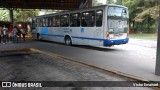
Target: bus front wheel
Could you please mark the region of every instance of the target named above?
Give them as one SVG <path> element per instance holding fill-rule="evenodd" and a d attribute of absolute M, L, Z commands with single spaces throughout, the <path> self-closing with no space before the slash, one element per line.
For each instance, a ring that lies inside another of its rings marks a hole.
<path fill-rule="evenodd" d="M 66 37 L 65 40 L 65 44 L 69 46 L 73 45 L 72 44 L 71 38 L 70 37 Z"/>

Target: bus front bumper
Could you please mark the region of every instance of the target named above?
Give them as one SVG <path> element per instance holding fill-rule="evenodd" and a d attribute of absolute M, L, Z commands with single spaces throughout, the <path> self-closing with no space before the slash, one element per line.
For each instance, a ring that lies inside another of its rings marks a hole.
<path fill-rule="evenodd" d="M 129 42 L 129 38 L 124 39 L 114 40 L 106 40 L 108 39 L 104 40 L 104 46 L 108 46 L 115 45 L 125 44 Z"/>

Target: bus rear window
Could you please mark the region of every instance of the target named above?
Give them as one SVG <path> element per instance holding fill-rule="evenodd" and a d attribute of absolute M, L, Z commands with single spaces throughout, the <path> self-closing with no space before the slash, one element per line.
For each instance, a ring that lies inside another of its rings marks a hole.
<path fill-rule="evenodd" d="M 108 8 L 108 16 L 111 17 L 127 17 L 128 15 L 127 9 L 120 7 L 115 7 L 117 6 L 114 7 L 112 6 Z"/>

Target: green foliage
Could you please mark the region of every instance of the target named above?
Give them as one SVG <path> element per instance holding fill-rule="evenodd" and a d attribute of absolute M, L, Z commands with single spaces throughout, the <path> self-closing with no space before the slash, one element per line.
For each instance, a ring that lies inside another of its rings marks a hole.
<path fill-rule="evenodd" d="M 114 0 L 107 0 L 107 3 L 110 4 L 114 4 L 115 3 Z"/>
<path fill-rule="evenodd" d="M 37 11 L 31 10 L 22 10 L 24 11 L 20 10 L 13 10 L 14 16 L 14 21 L 19 22 L 23 22 L 28 21 L 26 20 L 30 17 L 37 16 L 39 12 L 40 11 L 35 10 Z M 9 11 L 7 10 L 0 10 L 0 21 L 9 21 Z"/>
<path fill-rule="evenodd" d="M 143 9 L 143 12 L 137 14 L 137 17 L 136 15 L 135 19 L 137 22 L 141 22 L 147 18 L 145 17 L 149 17 L 153 19 L 157 19 L 159 15 L 159 6 L 154 6 L 152 7 L 147 9 L 147 7 L 144 11 Z"/>
<path fill-rule="evenodd" d="M 0 21 L 9 21 L 8 15 L 8 11 L 6 10 L 0 10 Z"/>
<path fill-rule="evenodd" d="M 141 33 L 139 34 L 129 34 L 129 37 L 132 38 L 140 39 L 153 40 L 157 40 L 157 34 L 151 34 Z"/>
<path fill-rule="evenodd" d="M 152 31 L 156 32 L 157 26 L 156 27 L 159 15 L 159 8 L 160 6 L 158 6 L 160 1 L 158 0 L 117 0 L 116 4 L 124 5 L 124 6 L 128 7 L 129 11 L 130 21 L 129 19 L 130 23 L 130 26 L 133 26 L 130 28 L 132 28 L 139 32 L 154 32 Z"/>
<path fill-rule="evenodd" d="M 104 4 L 100 3 L 96 0 L 92 0 L 93 6 L 99 6 Z"/>
<path fill-rule="evenodd" d="M 40 11 L 34 10 L 15 10 L 14 13 L 14 21 L 22 22 L 26 22 L 29 17 L 32 18 L 30 17 L 37 16 L 39 12 Z"/>

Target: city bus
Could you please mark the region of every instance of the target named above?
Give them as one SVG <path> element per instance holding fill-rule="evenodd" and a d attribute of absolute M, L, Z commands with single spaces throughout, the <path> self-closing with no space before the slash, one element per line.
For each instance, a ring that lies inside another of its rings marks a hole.
<path fill-rule="evenodd" d="M 64 43 L 67 45 L 80 45 L 99 46 L 106 46 L 119 45 L 128 43 L 129 40 L 128 35 L 129 25 L 129 21 L 128 8 L 123 6 L 117 5 L 102 5 L 104 6 L 99 6 L 90 8 L 63 12 L 45 15 L 33 17 L 32 28 L 33 37 L 37 38 L 39 40 L 45 40 L 59 42 Z"/>

